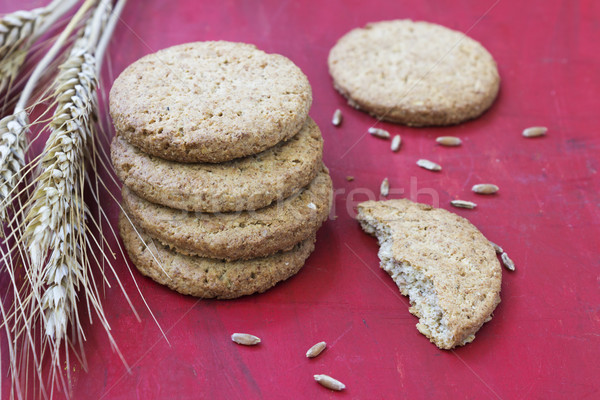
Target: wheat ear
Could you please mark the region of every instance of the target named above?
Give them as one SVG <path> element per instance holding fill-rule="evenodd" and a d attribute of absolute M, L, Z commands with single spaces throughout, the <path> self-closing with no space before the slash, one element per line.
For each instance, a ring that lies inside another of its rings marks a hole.
<path fill-rule="evenodd" d="M 51 26 L 77 3 L 77 0 L 55 0 L 47 6 L 30 10 L 20 10 L 13 13 L 7 14 L 0 18 L 0 92 L 7 88 L 13 80 L 18 74 L 25 60 L 31 46 L 38 38 L 49 30 Z"/>
<path fill-rule="evenodd" d="M 21 178 L 21 171 L 24 165 L 24 154 L 27 144 L 27 133 L 29 129 L 29 124 L 25 108 L 40 78 L 59 52 L 61 48 L 76 27 L 79 22 L 92 5 L 90 1 L 86 1 L 64 29 L 53 45 L 36 66 L 28 80 L 20 96 L 13 113 L 0 120 L 0 211 L 0 223 L 6 221 L 7 209 L 12 203 L 16 192 L 16 186 Z M 51 10 L 45 25 L 54 22 L 72 7 L 78 1 L 70 0 L 61 1 L 57 0 L 46 7 Z M 2 49 L 9 48 L 10 41 L 6 38 L 13 38 L 14 34 L 3 37 Z M 45 26 L 32 35 L 35 41 L 35 35 L 50 28 Z M 10 16 L 21 13 L 17 12 L 2 18 L 11 20 Z M 41 15 L 47 15 L 41 11 L 35 12 Z M 5 59 L 0 59 L 0 67 L 5 60 Z"/>
<path fill-rule="evenodd" d="M 6 117 L 0 120 L 0 222 L 6 220 L 7 216 L 6 212 L 8 205 L 12 203 L 13 191 L 20 179 L 21 170 L 25 163 L 26 134 L 28 129 L 27 115 L 23 110 L 17 113 Z"/>
<path fill-rule="evenodd" d="M 75 42 L 67 59 L 61 66 L 56 82 L 56 96 L 57 106 L 50 124 L 50 134 L 45 146 L 40 163 L 42 172 L 36 180 L 37 185 L 32 197 L 32 204 L 25 218 L 26 225 L 24 236 L 32 264 L 41 280 L 38 290 L 43 291 L 42 302 L 46 317 L 46 334 L 58 344 L 64 337 L 69 320 L 80 326 L 75 305 L 79 286 L 88 284 L 85 279 L 86 262 L 83 256 L 85 245 L 86 217 L 87 213 L 83 199 L 83 190 L 85 174 L 84 150 L 92 134 L 93 119 L 96 108 L 95 92 L 97 87 L 95 59 L 91 51 L 110 10 L 109 2 L 100 2 L 93 18 L 89 19 L 82 36 Z"/>
<path fill-rule="evenodd" d="M 30 38 L 31 38 L 44 19 L 52 10 L 47 7 L 41 7 L 30 11 L 22 10 L 3 16 L 0 20 L 0 58 L 4 58 Z"/>

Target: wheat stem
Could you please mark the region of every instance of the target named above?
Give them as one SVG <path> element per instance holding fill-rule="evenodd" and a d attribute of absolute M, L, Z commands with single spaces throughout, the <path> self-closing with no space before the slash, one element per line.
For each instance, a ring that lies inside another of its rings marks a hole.
<path fill-rule="evenodd" d="M 97 70 L 99 74 L 104 58 L 104 54 L 112 37 L 113 32 L 125 6 L 128 0 L 119 0 L 110 16 L 96 50 L 97 64 Z"/>

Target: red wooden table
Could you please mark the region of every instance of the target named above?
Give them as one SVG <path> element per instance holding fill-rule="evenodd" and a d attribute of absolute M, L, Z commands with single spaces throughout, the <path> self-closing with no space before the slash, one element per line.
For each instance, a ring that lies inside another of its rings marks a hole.
<path fill-rule="evenodd" d="M 335 214 L 320 230 L 315 252 L 298 275 L 266 293 L 229 301 L 207 301 L 179 295 L 134 272 L 134 277 L 168 339 L 167 343 L 141 300 L 123 260 L 118 261 L 120 276 L 143 320 L 138 323 L 118 288 L 107 289 L 104 306 L 120 349 L 132 369 L 129 374 L 110 346 L 99 323 L 86 327 L 88 372 L 74 367 L 74 399 L 365 398 L 508 399 L 600 398 L 600 179 L 599 95 L 600 91 L 600 3 L 593 0 L 570 1 L 538 0 L 525 2 L 504 0 L 420 1 L 144 1 L 130 0 L 118 25 L 107 63 L 105 90 L 126 66 L 147 53 L 182 42 L 220 39 L 253 43 L 265 51 L 285 54 L 303 69 L 313 86 L 314 100 L 311 115 L 321 127 L 325 141 L 324 160 L 330 169 L 336 191 Z M 465 32 L 482 43 L 497 60 L 502 80 L 499 98 L 490 111 L 477 120 L 453 127 L 416 129 L 384 123 L 380 126 L 404 137 L 401 151 L 393 155 L 388 142 L 364 135 L 375 119 L 350 108 L 332 87 L 326 62 L 329 49 L 345 32 L 368 22 L 398 18 L 428 20 Z M 370 192 L 378 193 L 381 180 L 387 176 L 398 193 L 390 197 L 410 197 L 450 209 L 449 200 L 459 198 L 478 202 L 477 210 L 451 210 L 470 219 L 491 240 L 502 245 L 517 264 L 516 273 L 503 272 L 502 300 L 492 321 L 483 327 L 472 344 L 451 351 L 440 351 L 415 329 L 416 318 L 408 312 L 407 301 L 378 264 L 376 239 L 364 234 L 354 219 L 353 206 Z M 315 383 L 312 374 L 326 373 L 346 383 L 346 391 L 334 394 Z M 251 348 L 236 345 L 229 340 L 232 332 L 250 332 L 262 338 L 262 345 Z M 469 191 L 472 184 L 490 181 L 502 188 L 497 196 L 480 197 Z M 457 135 L 464 140 L 461 148 L 440 148 L 433 139 L 441 135 Z M 547 138 L 522 139 L 522 129 L 536 124 L 549 127 Z M 327 341 L 328 349 L 316 360 L 307 360 L 304 354 L 314 342 Z M 430 159 L 444 165 L 442 173 L 432 173 L 414 165 L 418 158 Z M 330 124 L 334 109 L 341 108 L 345 119 L 340 129 Z M 17 4 L 4 0 L 1 11 L 42 3 L 33 1 Z M 117 206 L 109 201 L 104 206 L 116 224 Z"/>

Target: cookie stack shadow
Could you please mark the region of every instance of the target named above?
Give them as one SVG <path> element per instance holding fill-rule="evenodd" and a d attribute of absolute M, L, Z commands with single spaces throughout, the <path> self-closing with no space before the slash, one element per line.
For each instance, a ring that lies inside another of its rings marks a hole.
<path fill-rule="evenodd" d="M 329 214 L 332 198 L 332 185 L 327 168 L 322 163 L 323 142 L 319 128 L 308 115 L 312 99 L 311 87 L 305 75 L 288 59 L 280 55 L 264 53 L 251 45 L 226 42 L 199 42 L 175 46 L 146 56 L 129 66 L 116 80 L 110 93 L 110 109 L 116 132 L 111 148 L 111 156 L 116 173 L 122 182 L 122 212 L 119 218 L 120 233 L 130 259 L 143 274 L 180 293 L 206 298 L 231 298 L 262 292 L 297 273 L 314 249 L 316 233 Z"/>

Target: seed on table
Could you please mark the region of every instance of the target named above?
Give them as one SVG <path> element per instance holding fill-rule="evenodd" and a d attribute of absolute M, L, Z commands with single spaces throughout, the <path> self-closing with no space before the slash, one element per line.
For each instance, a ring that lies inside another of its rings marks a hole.
<path fill-rule="evenodd" d="M 242 333 L 234 333 L 231 337 L 232 341 L 238 344 L 249 346 L 254 345 L 261 343 L 261 339 L 256 336 L 250 334 Z"/>
<path fill-rule="evenodd" d="M 389 193 L 389 181 L 387 177 L 382 181 L 380 188 L 380 192 L 381 196 L 387 197 Z"/>
<path fill-rule="evenodd" d="M 433 162 L 425 159 L 420 159 L 417 161 L 417 165 L 422 168 L 433 171 L 439 171 L 443 168 L 438 164 Z"/>
<path fill-rule="evenodd" d="M 395 135 L 392 141 L 391 145 L 391 149 L 393 152 L 397 152 L 399 150 L 401 143 L 401 139 L 400 135 Z"/>
<path fill-rule="evenodd" d="M 306 356 L 308 358 L 313 358 L 318 356 L 327 347 L 326 342 L 323 341 L 318 343 L 313 346 L 307 351 Z"/>
<path fill-rule="evenodd" d="M 325 387 L 333 390 L 340 391 L 346 388 L 346 386 L 341 382 L 327 375 L 321 374 L 317 374 L 319 375 L 314 375 L 314 379 L 320 384 Z"/>
<path fill-rule="evenodd" d="M 497 192 L 498 192 L 499 188 L 497 185 L 491 184 L 477 184 L 472 187 L 472 191 L 479 194 L 493 194 Z"/>
<path fill-rule="evenodd" d="M 515 265 L 513 261 L 511 260 L 506 252 L 504 252 L 501 254 L 501 258 L 504 265 L 507 269 L 511 271 L 515 271 Z"/>
<path fill-rule="evenodd" d="M 389 139 L 390 137 L 390 133 L 387 131 L 383 129 L 371 127 L 371 128 L 368 129 L 368 132 L 373 136 L 379 137 L 380 138 Z"/>
<path fill-rule="evenodd" d="M 469 201 L 461 200 L 453 200 L 451 201 L 451 205 L 452 205 L 459 208 L 473 209 L 478 206 L 476 205 L 478 204 Z"/>
<path fill-rule="evenodd" d="M 336 109 L 333 115 L 332 120 L 332 124 L 335 126 L 340 126 L 342 122 L 343 116 L 342 118 L 342 113 L 340 109 Z"/>
<path fill-rule="evenodd" d="M 354 176 L 346 176 L 346 177 L 345 179 L 349 182 L 354 181 Z"/>
<path fill-rule="evenodd" d="M 500 254 L 504 252 L 502 248 L 502 247 L 491 241 L 488 242 L 492 245 L 492 246 L 497 254 Z"/>
<path fill-rule="evenodd" d="M 530 127 L 523 130 L 522 135 L 527 138 L 531 138 L 538 137 L 546 135 L 547 131 L 547 127 L 537 126 L 535 127 Z"/>
<path fill-rule="evenodd" d="M 436 142 L 441 145 L 444 146 L 451 147 L 460 146 L 462 143 L 461 139 L 457 137 L 449 136 L 442 136 L 436 138 Z"/>

